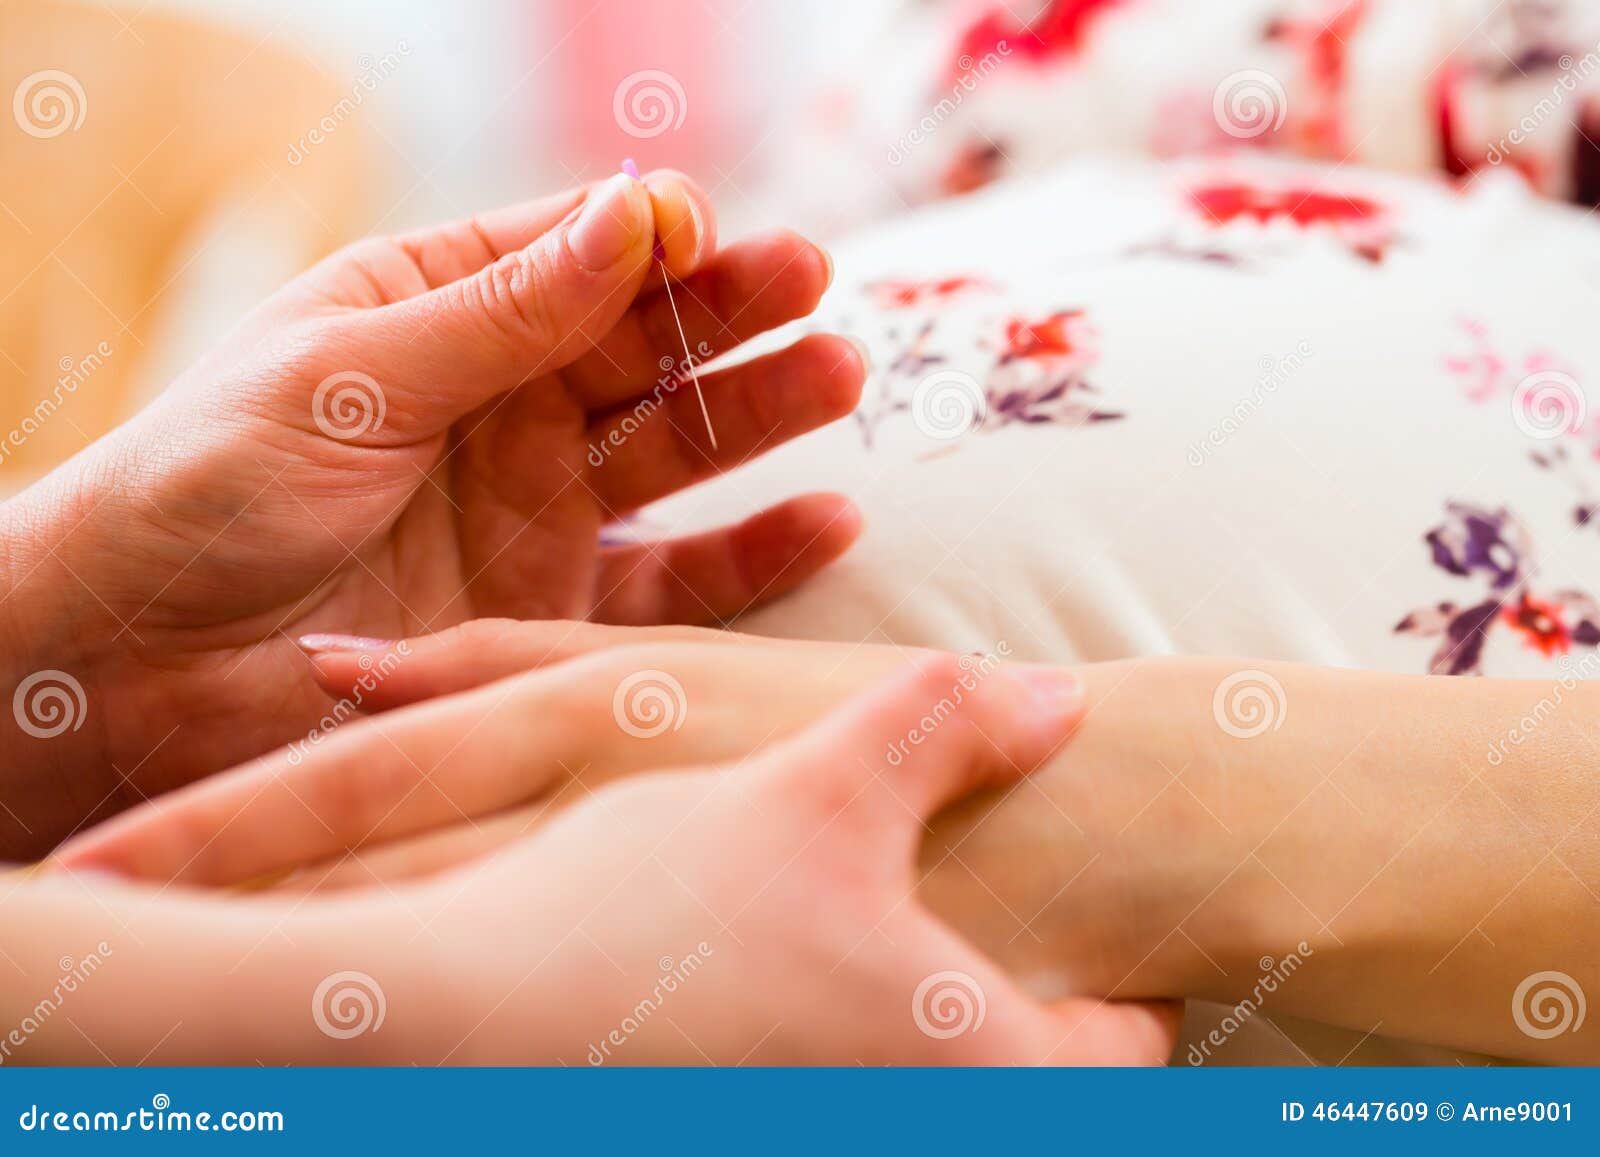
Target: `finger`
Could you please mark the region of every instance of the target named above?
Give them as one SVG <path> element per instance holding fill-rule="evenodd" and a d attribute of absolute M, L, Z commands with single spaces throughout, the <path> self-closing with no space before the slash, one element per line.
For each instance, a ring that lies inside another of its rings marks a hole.
<path fill-rule="evenodd" d="M 602 558 L 598 589 L 603 592 L 594 613 L 600 621 L 623 624 L 692 623 L 724 623 L 754 606 L 777 597 L 798 586 L 844 553 L 861 533 L 861 518 L 854 504 L 840 495 L 815 494 L 798 497 L 759 513 L 737 525 L 667 541 L 612 548 Z"/>
<path fill-rule="evenodd" d="M 911 1063 L 984 1066 L 1009 1065 L 1103 1066 L 1164 1064 L 1170 1056 L 1181 1017 L 1181 1002 L 1128 1002 L 1076 997 L 1046 1004 L 1025 993 L 1007 973 L 948 928 L 919 912 L 902 910 L 893 921 L 898 962 L 892 967 L 899 980 L 885 996 L 885 1005 L 906 1009 L 917 1032 L 907 1035 Z"/>
<path fill-rule="evenodd" d="M 467 218 L 396 236 L 393 241 L 420 272 L 431 290 L 476 274 L 492 263 L 533 243 L 575 210 L 597 186 L 591 185 L 570 189 L 554 195 L 480 213 Z M 682 278 L 694 272 L 715 249 L 714 215 L 709 197 L 688 176 L 669 169 L 646 173 L 642 179 L 650 198 L 656 236 L 662 247 L 669 272 Z"/>
<path fill-rule="evenodd" d="M 393 240 L 422 274 L 429 288 L 436 289 L 475 274 L 497 261 L 536 242 L 582 204 L 592 190 L 592 186 L 572 188 L 558 194 L 484 212 L 460 220 L 398 236 Z"/>
<path fill-rule="evenodd" d="M 890 648 L 845 665 L 835 644 L 773 644 L 747 636 L 734 646 L 664 640 L 665 632 L 613 629 L 610 635 L 650 635 L 656 643 L 598 649 L 464 693 L 346 724 L 117 818 L 68 845 L 61 854 L 74 865 L 196 883 L 232 883 L 339 856 L 348 851 L 499 813 L 533 799 L 565 805 L 617 776 L 736 761 L 812 720 L 904 658 Z M 390 682 L 404 680 L 413 658 L 397 645 L 398 665 L 364 655 L 363 678 L 329 714 L 341 720 L 369 704 Z M 767 713 L 751 713 L 746 706 L 751 687 L 781 687 L 784 697 Z"/>
<path fill-rule="evenodd" d="M 684 278 L 695 272 L 709 255 L 715 252 L 715 226 L 710 199 L 698 185 L 682 173 L 672 170 L 655 170 L 644 175 L 643 181 L 650 194 L 661 261 L 667 273 L 676 278 Z"/>
<path fill-rule="evenodd" d="M 840 708 L 772 753 L 765 767 L 785 799 L 802 801 L 830 820 L 852 810 L 860 819 L 858 829 L 879 840 L 886 831 L 905 834 L 907 856 L 923 834 L 928 817 L 977 789 L 1010 783 L 1033 770 L 1064 742 L 1083 713 L 1082 683 L 1068 670 L 1043 666 L 987 664 L 970 656 L 918 656 L 915 671 Z"/>
<path fill-rule="evenodd" d="M 658 271 L 645 278 L 639 301 L 597 343 L 562 372 L 592 410 L 617 405 L 670 377 L 684 359 L 684 338 L 696 360 L 708 360 L 760 334 L 813 312 L 832 278 L 832 264 L 824 251 L 793 233 L 781 232 L 733 244 L 715 255 L 704 268 L 674 287 L 670 303 Z M 681 337 L 673 304 L 684 328 Z"/>
<path fill-rule="evenodd" d="M 1175 1046 L 1183 1014 L 1182 1001 L 1117 1001 L 1077 997 L 1044 1006 L 1035 1047 L 1045 1051 L 1032 1063 L 1061 1066 L 1159 1066 L 1167 1063 Z"/>
<path fill-rule="evenodd" d="M 391 439 L 436 433 L 461 415 L 499 393 L 568 364 L 614 326 L 632 303 L 651 265 L 654 236 L 653 205 L 642 183 L 620 174 L 591 191 L 560 224 L 468 276 L 406 300 L 351 315 L 340 323 L 351 330 L 350 339 L 378 352 L 362 370 L 385 388 L 389 422 L 382 428 Z"/>
<path fill-rule="evenodd" d="M 471 822 L 565 784 L 588 757 L 603 757 L 609 766 L 630 768 L 645 754 L 619 742 L 614 753 L 605 742 L 615 731 L 610 688 L 541 672 L 346 726 L 184 789 L 114 819 L 69 842 L 57 855 L 64 865 L 198 885 L 233 884 L 447 824 Z M 528 726 L 529 719 L 547 720 L 546 726 Z"/>
<path fill-rule="evenodd" d="M 544 800 L 525 804 L 468 823 L 454 823 L 410 838 L 360 847 L 346 856 L 293 871 L 270 884 L 273 894 L 308 894 L 397 885 L 446 872 L 481 859 L 536 831 L 556 811 L 557 801 Z"/>
<path fill-rule="evenodd" d="M 703 414 L 694 384 L 683 380 L 660 396 L 598 418 L 589 426 L 589 485 L 615 518 L 651 502 L 740 464 L 799 435 L 853 412 L 867 373 L 865 354 L 849 340 L 831 335 L 811 335 L 788 348 L 699 379 L 707 412 Z M 712 447 L 706 416 L 718 442 Z"/>
<path fill-rule="evenodd" d="M 306 635 L 297 641 L 311 662 L 316 682 L 336 701 L 353 701 L 360 692 L 359 710 L 372 713 L 470 689 L 513 675 L 549 666 L 604 649 L 653 643 L 708 644 L 747 637 L 689 627 L 624 628 L 584 622 L 478 619 L 432 634 L 398 642 L 329 635 Z M 369 680 L 374 655 L 404 645 L 406 660 L 381 680 Z"/>

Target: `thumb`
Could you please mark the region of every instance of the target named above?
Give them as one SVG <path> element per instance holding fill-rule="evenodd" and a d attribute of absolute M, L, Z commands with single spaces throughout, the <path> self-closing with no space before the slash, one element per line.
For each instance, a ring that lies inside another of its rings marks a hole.
<path fill-rule="evenodd" d="M 493 396 L 568 365 L 614 327 L 632 303 L 650 268 L 655 230 L 651 198 L 642 182 L 620 173 L 591 191 L 557 226 L 475 272 L 409 299 L 358 314 L 351 324 L 367 329 L 356 337 L 377 354 L 381 368 L 372 371 L 385 385 L 395 419 L 422 427 L 416 433 L 434 433 Z"/>
<path fill-rule="evenodd" d="M 1029 1059 L 1035 1064 L 1057 1066 L 1165 1066 L 1175 1046 L 1183 1016 L 1183 1002 L 1171 1000 L 1130 1001 L 1073 997 L 1040 1006 L 1033 1044 L 1038 1055 Z"/>

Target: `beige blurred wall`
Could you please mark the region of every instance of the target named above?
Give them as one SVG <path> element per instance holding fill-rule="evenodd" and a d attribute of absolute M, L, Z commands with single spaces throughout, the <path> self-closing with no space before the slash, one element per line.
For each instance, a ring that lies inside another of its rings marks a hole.
<path fill-rule="evenodd" d="M 272 247 L 288 268 L 301 265 L 336 245 L 352 228 L 369 166 L 360 126 L 335 135 L 301 166 L 287 165 L 284 148 L 338 100 L 336 83 L 304 55 L 181 15 L 119 13 L 101 5 L 5 0 L 0 3 L 0 92 L 6 99 L 0 134 L 0 482 L 10 489 L 84 446 L 135 409 L 161 333 L 181 307 L 189 275 L 208 255 L 199 242 L 231 213 L 239 236 L 270 225 Z"/>

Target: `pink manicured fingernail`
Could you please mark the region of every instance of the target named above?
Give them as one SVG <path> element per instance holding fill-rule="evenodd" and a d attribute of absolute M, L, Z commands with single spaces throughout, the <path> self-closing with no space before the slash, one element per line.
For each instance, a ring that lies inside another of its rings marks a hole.
<path fill-rule="evenodd" d="M 695 197 L 686 192 L 685 197 L 695 244 L 694 253 L 696 263 L 700 260 L 706 240 L 706 231 L 703 218 Z"/>
<path fill-rule="evenodd" d="M 366 653 L 387 651 L 394 645 L 394 641 L 360 636 L 333 634 L 309 634 L 297 638 L 297 645 L 309 653 Z"/>
<path fill-rule="evenodd" d="M 641 223 L 633 205 L 631 192 L 637 182 L 625 173 L 612 177 L 591 195 L 576 221 L 567 232 L 567 245 L 579 264 L 591 272 L 604 271 L 627 253 L 639 236 Z"/>
<path fill-rule="evenodd" d="M 1083 687 L 1081 681 L 1070 671 L 1056 666 L 1024 664 L 1010 667 L 1012 674 L 1031 691 L 1040 706 L 1048 710 L 1065 713 L 1078 710 L 1083 700 Z"/>
<path fill-rule="evenodd" d="M 826 272 L 825 292 L 833 284 L 835 272 L 834 262 L 829 251 L 821 246 L 814 246 L 824 260 Z"/>
<path fill-rule="evenodd" d="M 852 335 L 845 335 L 847 340 L 855 348 L 859 355 L 863 372 L 870 375 L 872 368 L 872 359 L 868 348 L 862 340 Z"/>

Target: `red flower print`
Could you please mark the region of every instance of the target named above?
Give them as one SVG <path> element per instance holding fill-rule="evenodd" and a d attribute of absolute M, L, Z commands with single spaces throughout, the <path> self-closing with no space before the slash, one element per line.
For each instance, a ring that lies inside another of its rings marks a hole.
<path fill-rule="evenodd" d="M 1223 225 L 1245 217 L 1264 224 L 1285 218 L 1304 228 L 1324 224 L 1336 225 L 1368 222 L 1381 218 L 1384 209 L 1375 202 L 1363 197 L 1292 188 L 1277 190 L 1237 183 L 1202 186 L 1191 191 L 1191 198 L 1195 206 Z"/>
<path fill-rule="evenodd" d="M 902 309 L 943 304 L 964 292 L 991 289 L 993 284 L 976 276 L 954 276 L 940 279 L 926 280 L 888 280 L 871 283 L 866 287 L 877 299 L 877 304 L 883 309 Z"/>
<path fill-rule="evenodd" d="M 1571 645 L 1571 633 L 1563 619 L 1564 608 L 1557 602 L 1540 600 L 1524 591 L 1519 602 L 1505 607 L 1501 615 L 1506 624 L 1524 635 L 1529 646 L 1538 650 L 1545 658 L 1568 653 Z"/>
<path fill-rule="evenodd" d="M 1092 24 L 1108 10 L 1119 6 L 1127 0 L 1052 0 L 1048 7 L 1028 25 L 1004 5 L 991 9 L 970 25 L 957 41 L 951 76 L 958 77 L 971 70 L 976 62 L 993 53 L 1039 63 L 1077 56 L 1086 44 Z"/>
<path fill-rule="evenodd" d="M 1081 327 L 1084 311 L 1075 309 L 1055 312 L 1035 322 L 1017 316 L 1006 323 L 1004 333 L 1004 349 L 1000 360 L 1002 364 L 1016 360 L 1032 360 L 1082 357 L 1087 352 L 1083 346 L 1084 334 Z"/>
<path fill-rule="evenodd" d="M 1351 251 L 1369 262 L 1381 262 L 1392 239 L 1387 224 L 1385 207 L 1375 200 L 1354 194 L 1330 193 L 1304 187 L 1266 188 L 1241 182 L 1224 182 L 1192 188 L 1189 195 L 1192 206 L 1201 212 L 1209 224 L 1220 227 L 1242 220 L 1264 225 L 1277 221 L 1288 221 L 1301 228 L 1324 227 L 1333 228 Z"/>

